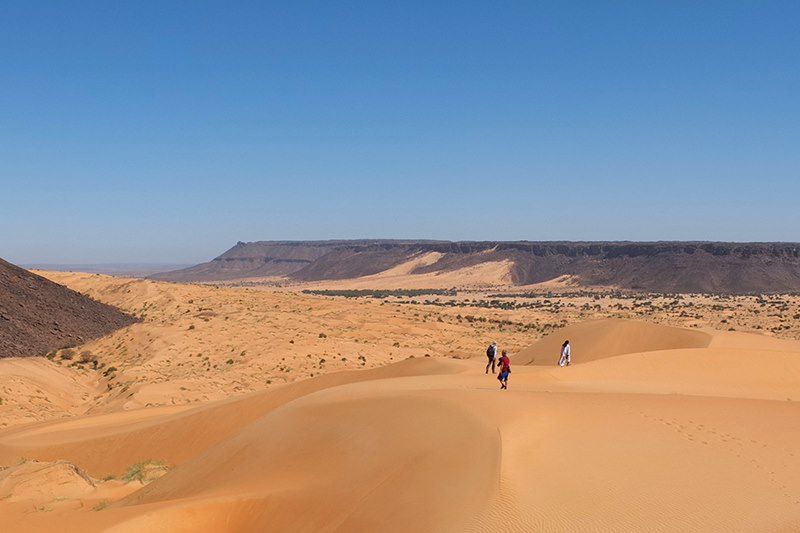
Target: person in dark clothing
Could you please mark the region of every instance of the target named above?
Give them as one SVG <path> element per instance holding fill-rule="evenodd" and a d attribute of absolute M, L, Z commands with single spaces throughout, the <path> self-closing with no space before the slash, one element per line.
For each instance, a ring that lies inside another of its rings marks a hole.
<path fill-rule="evenodd" d="M 488 362 L 486 366 L 486 375 L 489 371 L 489 367 L 491 366 L 491 370 L 494 375 L 497 355 L 497 345 L 494 341 L 488 348 L 486 354 L 487 354 Z"/>

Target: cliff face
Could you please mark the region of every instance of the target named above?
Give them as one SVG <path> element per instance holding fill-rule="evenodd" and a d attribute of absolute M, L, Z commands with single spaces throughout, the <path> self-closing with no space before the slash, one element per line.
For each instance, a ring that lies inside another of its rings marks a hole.
<path fill-rule="evenodd" d="M 439 242 L 430 241 L 348 240 L 350 241 L 264 241 L 249 243 L 240 242 L 224 253 L 211 261 L 185 269 L 153 275 L 151 279 L 182 282 L 214 281 L 261 277 L 286 276 L 301 280 L 345 279 L 376 273 L 401 263 L 421 251 L 430 250 Z"/>
<path fill-rule="evenodd" d="M 103 304 L 0 259 L 0 357 L 41 355 L 51 350 L 77 345 L 106 334 L 135 322 L 134 318 L 113 307 Z"/>
<path fill-rule="evenodd" d="M 512 276 L 514 283 L 521 285 L 545 281 L 566 274 L 575 276 L 585 285 L 613 285 L 623 288 L 663 292 L 708 292 L 731 293 L 800 291 L 800 244 L 787 243 L 627 242 L 481 242 L 355 240 L 351 241 L 313 241 L 240 243 L 212 261 L 186 269 L 155 275 L 155 279 L 187 282 L 282 276 L 302 281 L 346 279 L 377 273 L 405 262 L 421 253 L 437 252 L 443 255 L 437 262 L 417 269 L 415 274 L 451 271 L 485 262 L 509 260 L 513 263 Z"/>

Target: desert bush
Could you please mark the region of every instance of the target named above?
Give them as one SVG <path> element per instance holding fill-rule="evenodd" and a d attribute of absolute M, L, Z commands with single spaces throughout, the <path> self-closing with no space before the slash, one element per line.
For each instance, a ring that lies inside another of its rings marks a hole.
<path fill-rule="evenodd" d="M 87 350 L 80 353 L 78 362 L 82 364 L 95 363 L 97 362 L 97 358 L 91 352 Z"/>
<path fill-rule="evenodd" d="M 148 460 L 148 461 L 139 462 L 132 465 L 127 469 L 122 478 L 127 483 L 134 481 L 144 482 L 146 479 L 148 470 L 157 469 L 164 469 L 165 467 L 163 463 L 159 461 Z"/>
<path fill-rule="evenodd" d="M 108 502 L 104 500 L 95 505 L 92 509 L 94 511 L 100 511 L 104 509 L 108 506 Z"/>

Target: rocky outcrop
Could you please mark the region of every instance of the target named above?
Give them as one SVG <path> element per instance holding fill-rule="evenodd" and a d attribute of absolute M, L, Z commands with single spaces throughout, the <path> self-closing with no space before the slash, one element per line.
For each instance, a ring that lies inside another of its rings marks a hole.
<path fill-rule="evenodd" d="M 74 346 L 104 335 L 135 322 L 134 318 L 113 307 L 103 304 L 0 259 L 0 357 L 42 355 L 51 350 Z"/>
<path fill-rule="evenodd" d="M 573 275 L 587 286 L 608 285 L 629 289 L 663 292 L 755 293 L 800 291 L 800 244 L 788 243 L 650 242 L 501 242 L 471 241 L 354 240 L 350 241 L 269 241 L 240 243 L 212 261 L 186 269 L 155 275 L 155 279 L 186 282 L 224 280 L 280 276 L 302 281 L 348 279 L 377 273 L 407 261 L 421 253 L 436 252 L 443 254 L 437 262 L 417 268 L 414 273 L 428 273 L 450 271 L 490 261 L 512 261 L 512 282 L 522 285 L 545 281 L 564 275 Z"/>

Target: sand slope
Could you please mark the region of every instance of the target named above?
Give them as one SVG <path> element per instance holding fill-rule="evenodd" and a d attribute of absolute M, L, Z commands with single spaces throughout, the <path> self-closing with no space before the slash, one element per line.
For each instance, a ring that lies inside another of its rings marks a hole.
<path fill-rule="evenodd" d="M 102 401 L 90 405 L 94 413 L 153 406 L 189 405 L 226 398 L 340 370 L 376 367 L 408 358 L 451 354 L 467 357 L 484 352 L 488 330 L 497 329 L 497 322 L 471 323 L 454 317 L 460 309 L 421 310 L 412 306 L 383 305 L 383 301 L 371 299 L 332 299 L 283 290 L 264 290 L 176 284 L 79 273 L 48 273 L 53 279 L 83 293 L 142 317 L 142 322 L 82 346 L 79 351 L 88 352 L 97 359 L 104 390 Z M 514 348 L 530 343 L 531 334 L 522 328 L 504 333 L 505 340 Z M 68 361 L 54 360 L 71 371 L 79 358 Z"/>
<path fill-rule="evenodd" d="M 535 361 L 526 367 L 514 353 L 510 391 L 498 391 L 495 377 L 483 373 L 483 359 L 457 360 L 418 358 L 376 369 L 336 373 L 233 399 L 192 407 L 145 409 L 29 425 L 0 431 L 0 464 L 12 465 L 22 457 L 48 462 L 68 461 L 93 481 L 111 472 L 117 476 L 132 463 L 155 458 L 168 464 L 168 473 L 126 495 L 110 493 L 108 506 L 92 512 L 93 498 L 81 499 L 85 488 L 70 473 L 70 491 L 57 505 L 38 494 L 35 501 L 11 490 L 0 504 L 0 530 L 45 532 L 56 528 L 89 531 L 793 531 L 800 528 L 800 428 L 799 424 L 800 343 L 771 341 L 761 336 L 693 331 L 641 323 L 607 320 L 575 325 L 568 333 L 576 346 L 573 366 L 564 369 Z M 566 328 L 532 346 L 525 354 L 551 353 L 549 343 L 559 344 Z M 19 487 L 27 471 L 18 471 L 14 479 Z"/>
<path fill-rule="evenodd" d="M 618 319 L 599 319 L 568 326 L 551 335 L 545 337 L 530 347 L 520 352 L 515 358 L 518 364 L 553 365 L 558 361 L 564 340 L 570 340 L 573 358 L 586 362 L 627 353 L 644 352 L 682 348 L 706 348 L 711 342 L 713 336 L 704 332 L 653 324 L 648 322 Z"/>
<path fill-rule="evenodd" d="M 87 404 L 102 391 L 96 374 L 58 366 L 43 358 L 9 358 L 0 360 L 0 428 L 18 424 L 85 413 Z"/>
<path fill-rule="evenodd" d="M 425 267 L 434 267 L 444 254 L 437 252 L 420 253 L 400 264 L 375 274 L 346 279 L 328 280 L 304 283 L 304 287 L 312 288 L 341 289 L 447 289 L 455 287 L 466 289 L 507 287 L 511 285 L 511 271 L 514 265 L 510 260 L 485 261 L 455 269 L 447 269 L 417 272 Z"/>

